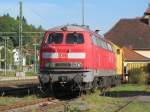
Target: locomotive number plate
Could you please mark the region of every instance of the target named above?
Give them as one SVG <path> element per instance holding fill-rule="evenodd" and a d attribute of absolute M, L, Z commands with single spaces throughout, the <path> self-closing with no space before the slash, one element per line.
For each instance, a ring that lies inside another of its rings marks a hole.
<path fill-rule="evenodd" d="M 59 58 L 67 58 L 68 56 L 68 54 L 66 53 L 59 53 L 58 57 L 59 55 Z"/>

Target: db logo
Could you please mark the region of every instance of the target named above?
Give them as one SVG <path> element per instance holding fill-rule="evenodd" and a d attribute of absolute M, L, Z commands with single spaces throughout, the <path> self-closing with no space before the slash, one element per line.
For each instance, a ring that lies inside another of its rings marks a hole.
<path fill-rule="evenodd" d="M 66 53 L 60 53 L 59 56 L 59 58 L 67 58 L 68 57 Z"/>

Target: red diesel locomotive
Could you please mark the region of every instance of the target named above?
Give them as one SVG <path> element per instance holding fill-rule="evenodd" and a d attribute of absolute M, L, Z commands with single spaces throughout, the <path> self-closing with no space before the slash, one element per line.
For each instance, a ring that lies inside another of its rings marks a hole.
<path fill-rule="evenodd" d="M 121 79 L 116 73 L 116 58 L 115 53 L 113 50 L 112 44 L 107 41 L 98 34 L 95 32 L 91 31 L 88 27 L 76 25 L 66 25 L 64 26 L 56 27 L 46 31 L 44 36 L 42 39 L 42 41 L 40 49 L 40 71 L 39 80 L 44 91 L 53 88 L 54 91 L 62 90 L 62 88 L 66 90 L 77 91 L 89 89 L 93 89 L 98 87 L 102 88 L 103 87 L 108 87 L 106 86 L 117 84 Z"/>

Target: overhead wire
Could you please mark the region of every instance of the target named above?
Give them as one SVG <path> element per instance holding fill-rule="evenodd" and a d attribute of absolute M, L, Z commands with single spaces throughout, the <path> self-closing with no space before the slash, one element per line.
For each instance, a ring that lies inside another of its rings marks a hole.
<path fill-rule="evenodd" d="M 46 24 L 47 24 L 47 21 L 49 21 L 36 11 L 30 7 L 28 5 L 28 9 L 27 10 L 31 11 L 31 12 L 40 18 L 41 18 L 42 21 Z"/>

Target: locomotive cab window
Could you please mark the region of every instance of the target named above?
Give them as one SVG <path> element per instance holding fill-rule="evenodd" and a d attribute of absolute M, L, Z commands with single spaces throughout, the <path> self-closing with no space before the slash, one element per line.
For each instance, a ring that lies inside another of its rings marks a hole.
<path fill-rule="evenodd" d="M 108 50 L 113 51 L 112 47 L 108 42 L 107 47 L 108 45 Z"/>
<path fill-rule="evenodd" d="M 99 37 L 97 41 L 99 47 L 102 47 L 102 41 Z"/>
<path fill-rule="evenodd" d="M 109 49 L 107 47 L 107 43 L 103 40 L 102 41 L 102 48 L 107 49 Z"/>
<path fill-rule="evenodd" d="M 49 34 L 47 39 L 46 42 L 48 44 L 61 44 L 63 41 L 63 34 L 61 33 L 52 33 L 50 34 Z"/>
<path fill-rule="evenodd" d="M 84 39 L 83 34 L 79 33 L 74 32 L 76 33 L 68 33 L 66 39 L 66 43 L 69 44 L 83 44 L 84 43 Z"/>
<path fill-rule="evenodd" d="M 95 36 L 94 35 L 90 38 L 92 38 L 92 43 L 95 45 L 97 45 L 97 40 Z"/>

